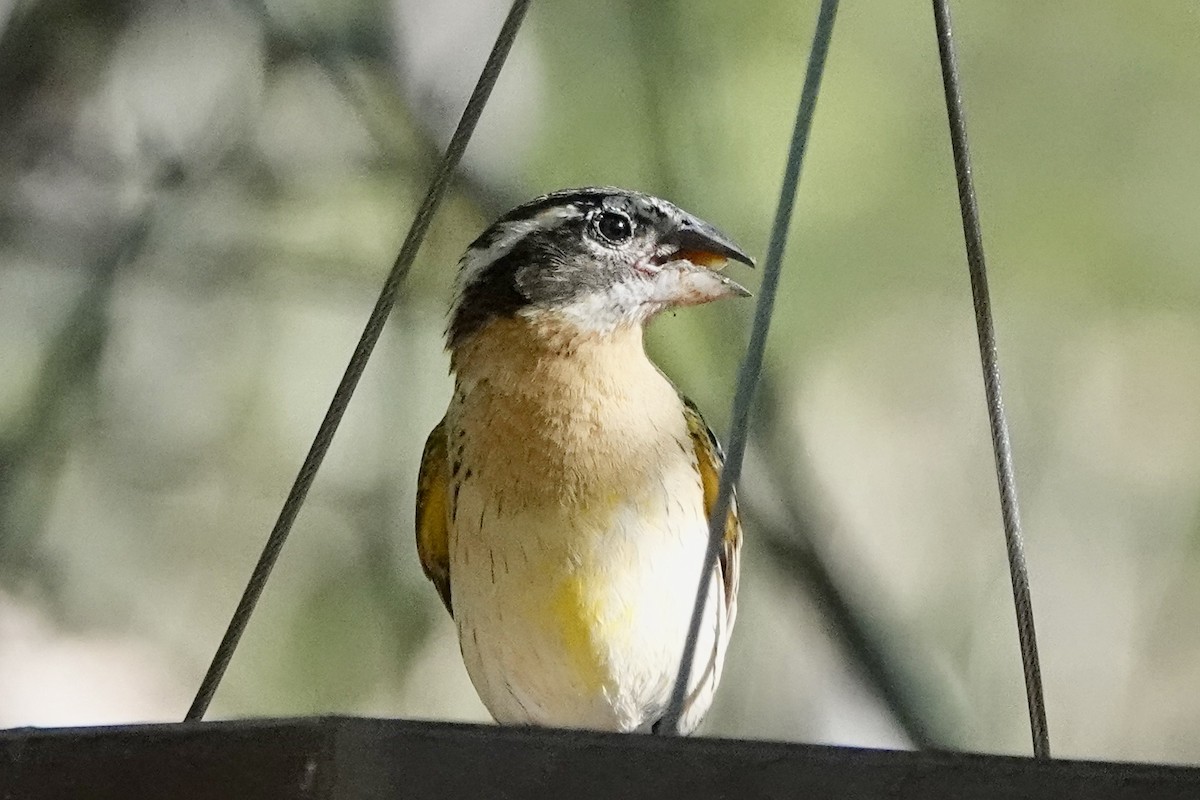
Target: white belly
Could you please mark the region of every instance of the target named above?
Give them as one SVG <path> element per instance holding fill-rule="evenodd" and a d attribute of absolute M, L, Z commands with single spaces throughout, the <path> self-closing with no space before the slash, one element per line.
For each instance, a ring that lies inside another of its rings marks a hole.
<path fill-rule="evenodd" d="M 473 684 L 498 722 L 628 731 L 648 729 L 664 712 L 678 670 L 708 536 L 702 492 L 694 465 L 682 458 L 638 497 L 614 497 L 602 501 L 583 499 L 575 506 L 505 508 L 497 501 L 504 489 L 479 477 L 462 482 L 449 541 L 453 608 L 465 662 Z M 718 572 L 714 573 L 688 693 L 695 691 L 682 724 L 686 730 L 695 726 L 706 712 L 719 676 L 729 630 Z"/>

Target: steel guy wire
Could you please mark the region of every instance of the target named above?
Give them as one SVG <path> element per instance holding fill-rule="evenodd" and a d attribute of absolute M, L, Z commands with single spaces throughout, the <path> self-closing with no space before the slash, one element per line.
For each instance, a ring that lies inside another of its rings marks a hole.
<path fill-rule="evenodd" d="M 369 317 L 340 382 L 293 484 L 185 719 L 198 720 L 203 717 L 225 672 L 341 421 L 410 268 L 486 104 L 532 0 L 514 0 L 467 104 Z"/>
<path fill-rule="evenodd" d="M 721 476 L 717 498 L 709 520 L 709 539 L 681 661 L 667 709 L 655 730 L 665 734 L 677 734 L 708 596 L 711 579 L 723 541 L 726 519 L 731 505 L 733 488 L 740 475 L 748 434 L 751 405 L 761 372 L 766 340 L 773 312 L 781 268 L 802 165 L 814 114 L 838 5 L 837 0 L 822 0 L 816 25 L 787 159 L 779 200 L 774 220 L 748 347 L 740 368 L 732 410 L 727 454 Z"/>
<path fill-rule="evenodd" d="M 1002 397 L 1000 373 L 990 303 L 979 213 L 973 182 L 969 147 L 948 0 L 932 0 L 967 256 L 993 448 L 1024 676 L 1034 755 L 1039 758 L 1050 758 L 1050 748 L 1028 575 L 1022 535 L 1010 439 Z"/>

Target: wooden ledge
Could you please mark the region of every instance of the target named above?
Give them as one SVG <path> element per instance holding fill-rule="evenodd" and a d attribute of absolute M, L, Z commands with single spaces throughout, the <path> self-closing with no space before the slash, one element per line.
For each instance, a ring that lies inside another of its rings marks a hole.
<path fill-rule="evenodd" d="M 909 752 L 706 738 L 683 739 L 366 718 L 323 717 L 65 729 L 19 729 L 0 732 L 0 797 L 16 800 L 80 799 L 256 800 L 260 798 L 322 800 L 503 798 L 705 800 L 709 798 L 917 798 L 996 799 L 1200 798 L 1200 769 L 1191 767 L 1030 759 L 930 751 Z"/>

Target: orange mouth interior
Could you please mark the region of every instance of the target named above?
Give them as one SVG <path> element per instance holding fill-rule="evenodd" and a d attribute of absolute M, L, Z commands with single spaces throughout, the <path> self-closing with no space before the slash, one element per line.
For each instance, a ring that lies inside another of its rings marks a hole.
<path fill-rule="evenodd" d="M 698 266 L 713 270 L 719 270 L 725 266 L 729 261 L 726 257 L 716 254 L 699 250 L 681 250 L 676 256 L 676 258 L 685 259 Z"/>

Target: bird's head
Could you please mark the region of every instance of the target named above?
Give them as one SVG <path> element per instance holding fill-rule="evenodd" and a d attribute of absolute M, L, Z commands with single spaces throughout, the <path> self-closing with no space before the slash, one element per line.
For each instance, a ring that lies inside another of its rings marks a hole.
<path fill-rule="evenodd" d="M 706 303 L 726 296 L 749 296 L 744 288 L 717 272 L 730 258 L 752 266 L 754 261 L 718 229 L 664 200 L 641 193 L 611 188 L 585 188 L 555 192 L 525 203 L 501 217 L 472 243 L 460 263 L 457 292 L 447 333 L 449 348 L 454 349 L 493 320 L 520 316 L 535 321 L 551 319 L 586 333 L 603 334 L 642 324 L 664 309 Z"/>

